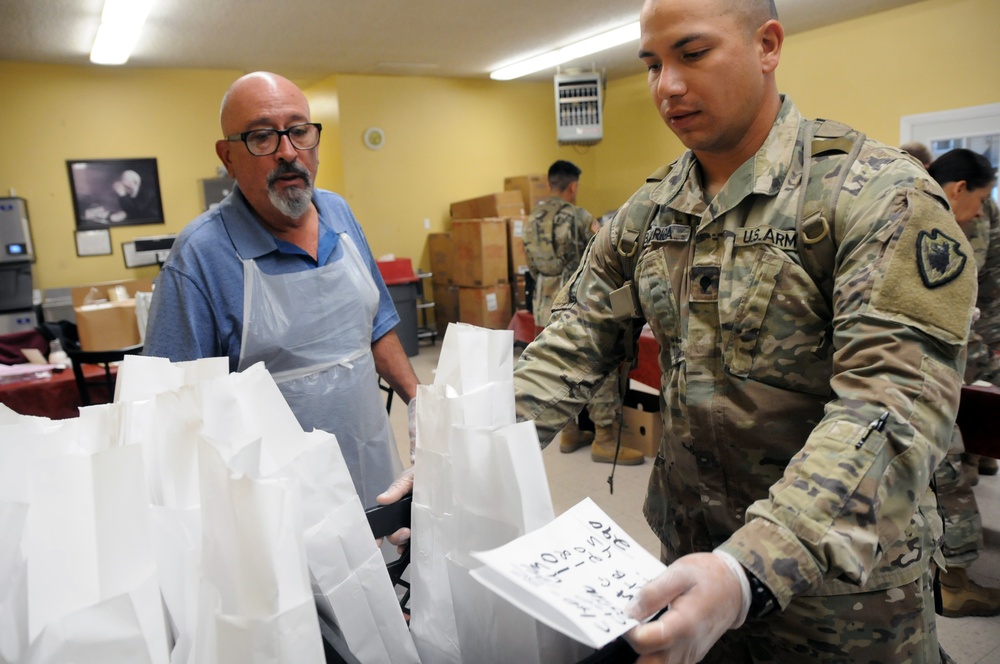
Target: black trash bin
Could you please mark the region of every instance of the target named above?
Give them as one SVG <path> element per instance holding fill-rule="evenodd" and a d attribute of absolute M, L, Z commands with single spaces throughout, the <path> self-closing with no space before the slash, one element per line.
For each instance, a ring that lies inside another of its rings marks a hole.
<path fill-rule="evenodd" d="M 398 336 L 407 355 L 411 357 L 419 354 L 417 311 L 417 301 L 419 285 L 419 278 L 413 271 L 411 260 L 407 258 L 402 258 L 385 261 L 377 261 L 379 269 L 388 289 L 400 319 L 399 323 L 395 329 Z"/>

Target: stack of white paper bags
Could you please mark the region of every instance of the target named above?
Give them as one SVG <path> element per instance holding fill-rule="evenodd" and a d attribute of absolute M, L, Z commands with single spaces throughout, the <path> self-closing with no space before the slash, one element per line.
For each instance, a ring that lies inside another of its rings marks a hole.
<path fill-rule="evenodd" d="M 417 657 L 394 592 L 334 436 L 323 432 L 303 432 L 262 363 L 238 374 L 229 374 L 225 358 L 173 364 L 161 359 L 129 356 L 120 368 L 116 404 L 83 408 L 79 418 L 63 421 L 21 417 L 0 406 L 0 578 L 12 580 L 0 585 L 0 662 L 163 663 L 324 663 L 317 608 L 337 621 L 353 655 L 363 662 L 416 662 Z"/>
<path fill-rule="evenodd" d="M 418 388 L 416 469 L 412 511 L 411 591 L 411 631 L 422 661 L 426 664 L 477 662 L 559 663 L 577 661 L 588 652 L 584 647 L 541 624 L 479 584 L 468 573 L 480 565 L 470 552 L 495 548 L 550 522 L 554 514 L 534 423 L 515 423 L 513 379 L 513 333 L 453 323 L 446 332 L 433 385 Z"/>

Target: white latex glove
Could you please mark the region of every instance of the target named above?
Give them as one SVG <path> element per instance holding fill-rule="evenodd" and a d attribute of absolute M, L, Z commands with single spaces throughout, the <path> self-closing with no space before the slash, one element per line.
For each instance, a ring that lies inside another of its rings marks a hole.
<path fill-rule="evenodd" d="M 403 471 L 384 492 L 376 496 L 376 502 L 380 505 L 392 504 L 412 492 L 414 470 L 413 465 Z M 397 546 L 397 552 L 402 553 L 402 546 L 409 541 L 411 533 L 410 528 L 402 528 L 387 537 L 390 543 Z"/>
<path fill-rule="evenodd" d="M 407 403 L 408 427 L 409 439 L 410 445 L 409 450 L 411 466 L 415 459 L 416 437 L 416 395 Z"/>
<path fill-rule="evenodd" d="M 630 604 L 626 613 L 641 621 L 669 604 L 669 610 L 656 620 L 637 626 L 625 635 L 635 651 L 641 655 L 636 664 L 651 664 L 657 662 L 673 664 L 694 664 L 702 659 L 727 629 L 735 628 L 742 624 L 749 606 L 749 583 L 745 590 L 734 570 L 719 553 L 698 553 L 685 556 L 673 563 L 660 575 L 644 586 L 637 597 Z"/>

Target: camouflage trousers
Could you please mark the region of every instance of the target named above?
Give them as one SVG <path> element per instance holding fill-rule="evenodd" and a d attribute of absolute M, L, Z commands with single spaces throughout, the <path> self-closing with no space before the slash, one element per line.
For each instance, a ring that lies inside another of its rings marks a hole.
<path fill-rule="evenodd" d="M 621 395 L 619 389 L 618 376 L 614 374 L 607 378 L 603 384 L 593 393 L 587 407 L 589 416 L 597 427 L 610 427 L 618 417 L 621 410 Z"/>
<path fill-rule="evenodd" d="M 936 470 L 934 474 L 935 491 L 938 502 L 938 509 L 943 521 L 944 536 L 941 548 L 948 568 L 966 568 L 976 559 L 983 544 L 982 520 L 972 488 L 962 471 L 961 452 L 964 448 L 956 428 L 952 449 Z"/>
<path fill-rule="evenodd" d="M 806 662 L 857 664 L 926 664 L 952 661 L 938 647 L 931 573 L 929 569 L 920 579 L 900 587 L 879 591 L 837 596 L 795 598 L 787 608 L 756 621 L 750 621 L 738 630 L 727 632 L 705 658 L 702 663 L 729 664 L 799 664 Z"/>

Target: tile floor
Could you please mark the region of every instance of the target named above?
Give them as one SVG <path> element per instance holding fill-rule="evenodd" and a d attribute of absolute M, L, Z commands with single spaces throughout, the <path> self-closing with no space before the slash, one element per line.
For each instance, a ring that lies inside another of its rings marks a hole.
<path fill-rule="evenodd" d="M 569 455 L 558 452 L 558 439 L 543 452 L 555 513 L 560 514 L 588 495 L 622 527 L 655 555 L 659 555 L 659 544 L 642 517 L 641 510 L 651 465 L 650 458 L 641 466 L 617 467 L 614 480 L 614 495 L 609 494 L 607 479 L 611 465 L 593 463 L 586 448 Z M 938 619 L 939 640 L 958 664 L 1000 664 L 1000 616 L 989 618 Z M 982 477 L 976 492 L 984 524 L 985 549 L 970 570 L 970 577 L 985 585 L 1000 586 L 1000 476 Z M 410 359 L 422 383 L 432 383 L 441 343 L 432 346 L 421 343 L 419 354 Z M 408 458 L 406 411 L 396 400 L 390 416 L 403 459 Z"/>

